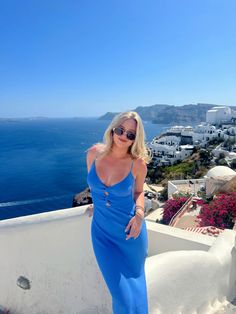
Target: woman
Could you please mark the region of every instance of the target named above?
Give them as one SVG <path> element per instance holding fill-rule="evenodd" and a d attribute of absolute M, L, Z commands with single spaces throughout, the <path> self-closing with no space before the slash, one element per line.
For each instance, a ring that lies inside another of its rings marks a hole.
<path fill-rule="evenodd" d="M 88 172 L 87 181 L 90 188 L 94 207 L 90 212 L 93 217 L 91 225 L 91 238 L 96 259 L 112 297 L 112 308 L 114 314 L 148 314 L 146 279 L 144 270 L 145 260 L 148 254 L 148 242 L 146 224 L 144 217 L 144 199 L 143 186 L 147 172 L 147 164 L 150 160 L 150 156 L 144 141 L 145 135 L 141 118 L 136 112 L 128 111 L 116 116 L 106 130 L 104 136 L 104 143 L 98 143 L 89 148 L 87 154 L 87 164 Z"/>

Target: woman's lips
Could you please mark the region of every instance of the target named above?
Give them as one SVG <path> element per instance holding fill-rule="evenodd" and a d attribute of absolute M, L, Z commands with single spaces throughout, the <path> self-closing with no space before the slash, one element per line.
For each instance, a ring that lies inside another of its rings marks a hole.
<path fill-rule="evenodd" d="M 128 142 L 126 140 L 122 140 L 121 138 L 118 139 L 122 142 Z"/>

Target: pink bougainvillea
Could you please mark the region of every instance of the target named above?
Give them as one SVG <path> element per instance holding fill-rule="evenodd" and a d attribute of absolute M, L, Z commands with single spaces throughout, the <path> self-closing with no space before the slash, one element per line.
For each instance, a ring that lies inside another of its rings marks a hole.
<path fill-rule="evenodd" d="M 168 199 L 165 204 L 163 210 L 163 223 L 168 225 L 171 219 L 176 213 L 183 205 L 186 201 L 189 198 L 185 196 L 180 196 L 176 195 L 178 196 L 174 196 L 174 198 Z"/>
<path fill-rule="evenodd" d="M 199 224 L 201 227 L 206 226 L 214 226 L 223 229 L 227 228 L 232 230 L 236 216 L 236 192 L 232 192 L 225 194 L 219 194 L 209 203 L 204 203 L 201 208 L 200 213 L 197 217 L 199 220 Z"/>

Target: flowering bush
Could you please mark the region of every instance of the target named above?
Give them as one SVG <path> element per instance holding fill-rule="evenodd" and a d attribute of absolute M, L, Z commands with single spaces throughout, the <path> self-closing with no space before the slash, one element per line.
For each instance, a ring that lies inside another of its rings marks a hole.
<path fill-rule="evenodd" d="M 163 211 L 163 215 L 162 222 L 167 225 L 168 225 L 171 219 L 176 213 L 183 205 L 186 201 L 189 198 L 186 196 L 178 195 L 174 195 L 172 199 L 167 200 L 164 206 Z"/>
<path fill-rule="evenodd" d="M 203 203 L 201 208 L 200 213 L 197 217 L 199 220 L 199 224 L 201 227 L 206 226 L 214 226 L 223 229 L 227 228 L 232 230 L 234 223 L 235 218 L 236 220 L 236 192 L 232 192 L 225 194 L 218 194 L 215 199 L 214 199 L 209 203 Z"/>

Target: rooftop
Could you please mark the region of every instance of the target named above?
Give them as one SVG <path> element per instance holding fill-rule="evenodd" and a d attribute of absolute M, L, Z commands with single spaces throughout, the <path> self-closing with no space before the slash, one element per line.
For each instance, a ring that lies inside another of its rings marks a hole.
<path fill-rule="evenodd" d="M 206 176 L 209 177 L 217 177 L 232 176 L 236 175 L 236 172 L 232 169 L 226 166 L 216 166 L 212 168 L 207 172 Z"/>

